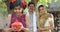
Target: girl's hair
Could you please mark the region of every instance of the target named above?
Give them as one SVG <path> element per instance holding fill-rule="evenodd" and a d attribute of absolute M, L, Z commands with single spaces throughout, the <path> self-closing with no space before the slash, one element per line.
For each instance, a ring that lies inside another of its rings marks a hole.
<path fill-rule="evenodd" d="M 24 10 L 26 8 L 27 4 L 24 0 L 12 0 L 10 3 L 10 9 L 14 9 L 15 6 L 21 6 Z"/>
<path fill-rule="evenodd" d="M 10 10 L 14 9 L 15 7 L 19 6 L 23 9 L 27 8 L 26 7 L 26 2 L 22 0 L 12 0 L 10 3 Z M 23 14 L 23 11 L 22 12 Z"/>
<path fill-rule="evenodd" d="M 23 7 L 21 0 L 17 0 L 13 2 L 10 2 L 10 9 L 14 9 L 16 6 L 20 6 L 22 9 Z"/>
<path fill-rule="evenodd" d="M 39 12 L 39 8 L 44 7 L 45 8 L 44 5 L 40 5 L 38 8 L 38 12 Z M 46 11 L 45 11 L 46 13 L 48 12 Z M 47 9 L 45 9 L 45 10 L 46 10 Z"/>
<path fill-rule="evenodd" d="M 40 7 L 44 7 L 45 6 L 41 5 L 38 7 L 38 11 Z"/>

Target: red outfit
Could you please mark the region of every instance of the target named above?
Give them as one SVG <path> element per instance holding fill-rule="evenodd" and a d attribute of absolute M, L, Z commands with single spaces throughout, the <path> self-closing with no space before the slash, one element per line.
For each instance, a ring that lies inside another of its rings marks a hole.
<path fill-rule="evenodd" d="M 11 29 L 12 22 L 13 24 L 16 20 L 16 19 L 20 22 L 21 22 L 24 27 L 26 28 L 26 21 L 25 16 L 27 15 L 24 14 L 18 17 L 14 14 L 12 14 L 11 18 L 11 22 L 10 27 Z M 24 32 L 22 29 L 20 32 Z"/>

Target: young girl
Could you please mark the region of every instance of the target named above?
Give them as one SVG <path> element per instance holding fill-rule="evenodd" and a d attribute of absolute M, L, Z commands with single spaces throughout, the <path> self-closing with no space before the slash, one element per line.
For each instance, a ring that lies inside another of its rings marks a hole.
<path fill-rule="evenodd" d="M 27 29 L 29 25 L 28 23 L 29 21 L 29 17 L 27 15 L 23 14 L 23 6 L 20 0 L 15 0 L 10 3 L 11 5 L 10 4 L 10 9 L 13 9 L 14 10 L 13 13 L 8 15 L 8 21 L 9 19 L 8 27 L 11 28 L 12 28 L 12 24 L 15 23 L 20 24 L 18 23 L 22 23 L 21 27 L 19 25 L 20 29 L 16 31 L 19 32 L 27 32 L 28 30 Z M 10 30 L 12 29 L 8 30 L 8 31 L 12 31 Z M 22 26 L 24 28 L 21 28 Z M 14 30 L 13 30 L 13 31 L 17 32 Z M 13 29 L 14 29 L 14 28 L 13 27 Z"/>

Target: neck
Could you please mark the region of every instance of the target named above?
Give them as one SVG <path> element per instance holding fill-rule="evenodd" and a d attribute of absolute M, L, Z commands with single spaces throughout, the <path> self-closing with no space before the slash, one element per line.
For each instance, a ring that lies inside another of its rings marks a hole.
<path fill-rule="evenodd" d="M 29 11 L 29 14 L 33 14 L 33 11 Z"/>
<path fill-rule="evenodd" d="M 29 12 L 29 14 L 33 14 L 33 12 Z"/>
<path fill-rule="evenodd" d="M 46 13 L 42 13 L 44 14 L 40 14 L 41 16 L 46 15 Z"/>
<path fill-rule="evenodd" d="M 16 13 L 16 16 L 21 16 L 23 14 L 21 13 Z"/>

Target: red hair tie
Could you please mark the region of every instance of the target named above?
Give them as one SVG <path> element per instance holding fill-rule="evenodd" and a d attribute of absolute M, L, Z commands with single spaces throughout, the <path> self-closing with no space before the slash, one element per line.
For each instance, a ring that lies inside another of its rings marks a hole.
<path fill-rule="evenodd" d="M 27 4 L 24 0 L 22 0 L 22 3 L 24 7 L 24 10 L 26 8 Z"/>
<path fill-rule="evenodd" d="M 12 4 L 13 3 L 17 0 L 11 0 Z"/>

